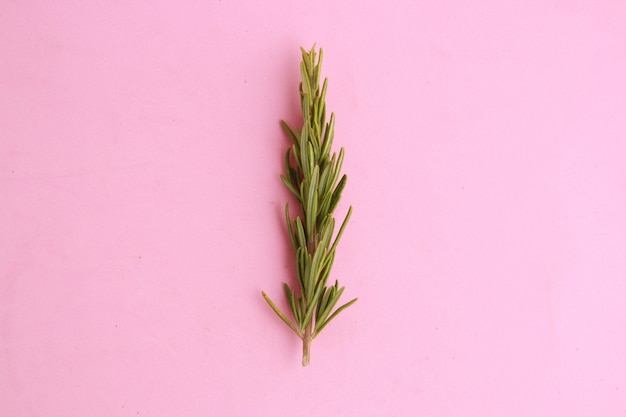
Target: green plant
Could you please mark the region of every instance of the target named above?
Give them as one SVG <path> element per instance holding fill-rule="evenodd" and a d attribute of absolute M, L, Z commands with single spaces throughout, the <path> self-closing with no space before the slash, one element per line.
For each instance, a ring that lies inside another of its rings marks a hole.
<path fill-rule="evenodd" d="M 319 85 L 323 50 L 319 49 L 319 57 L 316 62 L 315 45 L 309 52 L 302 49 L 300 94 L 303 119 L 302 130 L 292 129 L 284 121 L 280 121 L 292 143 L 285 155 L 285 175 L 281 175 L 282 181 L 299 203 L 303 217 L 291 218 L 288 202 L 285 211 L 288 234 L 296 257 L 299 293 L 285 283 L 284 290 L 295 322 L 289 319 L 263 291 L 263 297 L 278 316 L 303 340 L 302 366 L 308 366 L 310 359 L 310 348 L 312 340 L 324 329 L 326 325 L 342 311 L 358 300 L 352 300 L 333 311 L 344 290 L 337 281 L 331 286 L 326 285 L 335 258 L 336 248 L 352 212 L 350 207 L 334 239 L 335 222 L 333 215 L 347 180 L 347 175 L 339 177 L 344 155 L 344 149 L 330 155 L 334 131 L 335 117 L 331 112 L 330 121 L 326 121 L 325 97 L 328 83 L 325 78 L 321 90 Z"/>

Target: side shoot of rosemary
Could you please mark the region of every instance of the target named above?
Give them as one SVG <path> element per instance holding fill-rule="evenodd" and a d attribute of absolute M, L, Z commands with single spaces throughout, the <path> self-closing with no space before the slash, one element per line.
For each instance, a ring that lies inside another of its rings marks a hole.
<path fill-rule="evenodd" d="M 285 174 L 281 176 L 282 182 L 295 197 L 301 208 L 301 216 L 291 217 L 288 203 L 285 209 L 287 229 L 296 260 L 298 289 L 293 289 L 285 282 L 284 289 L 293 319 L 287 317 L 263 291 L 263 297 L 278 316 L 303 340 L 302 366 L 308 366 L 310 359 L 311 341 L 342 311 L 358 300 L 354 299 L 335 309 L 344 290 L 336 280 L 331 286 L 327 283 L 334 260 L 337 246 L 352 212 L 350 207 L 336 235 L 334 213 L 347 180 L 347 175 L 339 176 L 345 152 L 342 147 L 338 153 L 331 152 L 334 131 L 335 117 L 333 113 L 327 122 L 325 100 L 328 82 L 325 78 L 320 89 L 320 78 L 323 50 L 319 49 L 319 56 L 316 61 L 316 53 L 314 45 L 311 51 L 302 50 L 300 94 L 303 119 L 302 130 L 292 129 L 282 120 L 282 126 L 292 143 L 284 156 Z"/>

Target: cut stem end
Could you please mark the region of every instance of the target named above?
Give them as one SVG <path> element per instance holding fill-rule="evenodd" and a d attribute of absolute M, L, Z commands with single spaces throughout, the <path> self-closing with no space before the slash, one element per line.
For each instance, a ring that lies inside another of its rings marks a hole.
<path fill-rule="evenodd" d="M 308 366 L 310 362 L 310 350 L 312 339 L 310 335 L 303 337 L 303 346 L 302 365 L 303 367 Z"/>

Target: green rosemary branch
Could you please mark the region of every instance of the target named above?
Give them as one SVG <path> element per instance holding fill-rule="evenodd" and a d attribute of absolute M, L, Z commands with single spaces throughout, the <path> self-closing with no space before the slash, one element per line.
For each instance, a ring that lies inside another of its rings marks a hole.
<path fill-rule="evenodd" d="M 288 203 L 285 210 L 288 234 L 295 254 L 297 267 L 298 293 L 285 283 L 284 289 L 294 320 L 289 319 L 263 291 L 263 296 L 274 312 L 303 340 L 303 351 L 302 366 L 308 366 L 310 359 L 310 348 L 312 340 L 342 311 L 358 300 L 354 299 L 333 310 L 344 290 L 336 280 L 331 286 L 326 286 L 335 257 L 336 248 L 352 212 L 350 207 L 334 239 L 335 220 L 332 216 L 347 181 L 347 175 L 339 176 L 344 157 L 344 148 L 340 149 L 339 154 L 331 153 L 334 131 L 335 117 L 332 112 L 327 122 L 325 99 L 328 82 L 326 77 L 320 90 L 320 79 L 323 50 L 319 49 L 319 56 L 316 61 L 316 53 L 314 45 L 310 51 L 302 50 L 300 94 L 303 119 L 302 130 L 292 129 L 282 120 L 282 126 L 292 142 L 285 155 L 285 174 L 281 176 L 282 182 L 295 197 L 301 208 L 302 216 L 291 217 Z"/>

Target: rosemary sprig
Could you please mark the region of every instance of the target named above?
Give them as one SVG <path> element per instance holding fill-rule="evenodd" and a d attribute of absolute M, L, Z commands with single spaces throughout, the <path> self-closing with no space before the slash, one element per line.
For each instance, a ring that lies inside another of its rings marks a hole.
<path fill-rule="evenodd" d="M 301 208 L 302 216 L 291 217 L 288 203 L 285 210 L 288 234 L 296 257 L 298 285 L 298 294 L 285 282 L 284 289 L 294 320 L 289 319 L 263 291 L 263 297 L 274 311 L 303 341 L 302 366 L 308 366 L 310 359 L 310 348 L 312 340 L 342 311 L 356 302 L 356 298 L 333 310 L 344 290 L 336 280 L 331 286 L 326 285 L 335 258 L 336 248 L 352 212 L 350 207 L 334 239 L 335 220 L 333 214 L 347 180 L 346 174 L 339 178 L 344 156 L 344 149 L 330 155 L 334 132 L 335 117 L 332 112 L 327 122 L 325 99 L 328 82 L 325 77 L 321 90 L 319 85 L 323 52 L 321 48 L 317 59 L 314 45 L 310 51 L 302 50 L 300 94 L 303 119 L 302 130 L 292 129 L 284 121 L 280 121 L 292 144 L 285 153 L 285 174 L 281 176 L 282 182 L 295 197 Z"/>

